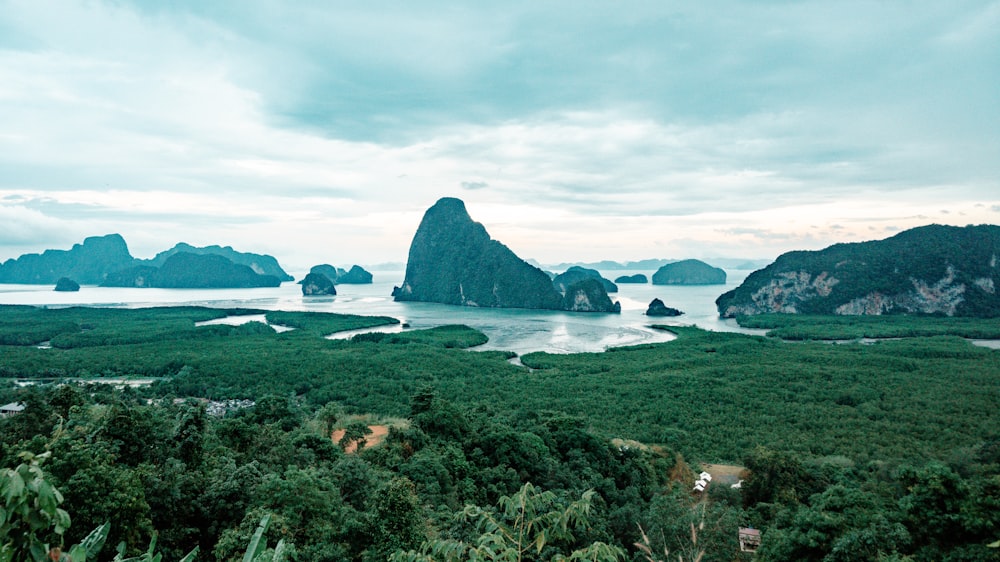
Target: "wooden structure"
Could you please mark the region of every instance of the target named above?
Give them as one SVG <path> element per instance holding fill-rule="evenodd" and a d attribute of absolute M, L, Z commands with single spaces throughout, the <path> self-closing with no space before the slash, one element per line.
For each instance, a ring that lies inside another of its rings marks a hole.
<path fill-rule="evenodd" d="M 758 529 L 741 527 L 739 530 L 738 536 L 741 552 L 756 552 L 761 543 L 760 531 Z"/>

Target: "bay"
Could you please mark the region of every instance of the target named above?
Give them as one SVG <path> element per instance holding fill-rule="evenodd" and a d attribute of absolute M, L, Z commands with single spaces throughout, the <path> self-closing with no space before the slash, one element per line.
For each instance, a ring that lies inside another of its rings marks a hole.
<path fill-rule="evenodd" d="M 556 353 L 599 352 L 613 347 L 669 341 L 675 336 L 652 325 L 672 326 L 693 325 L 709 330 L 763 334 L 761 330 L 742 329 L 732 320 L 719 318 L 714 302 L 719 295 L 739 285 L 751 271 L 729 270 L 726 286 L 657 286 L 649 284 L 618 284 L 619 292 L 610 296 L 621 303 L 622 314 L 576 313 L 572 312 L 462 307 L 430 303 L 396 302 L 390 297 L 393 286 L 402 284 L 404 271 L 374 272 L 374 283 L 367 285 L 337 285 L 337 296 L 303 297 L 298 283 L 287 282 L 276 288 L 233 289 L 146 289 L 84 286 L 77 292 L 55 292 L 50 285 L 0 285 L 0 304 L 17 304 L 54 307 L 87 306 L 128 308 L 189 305 L 222 308 L 328 312 L 347 314 L 391 316 L 415 330 L 451 324 L 464 324 L 486 333 L 490 341 L 475 349 L 512 351 L 519 354 L 537 351 Z M 652 298 L 660 298 L 668 306 L 682 310 L 686 314 L 673 318 L 649 318 L 644 313 Z M 651 277 L 653 271 L 607 271 L 601 274 L 610 279 L 639 272 Z"/>

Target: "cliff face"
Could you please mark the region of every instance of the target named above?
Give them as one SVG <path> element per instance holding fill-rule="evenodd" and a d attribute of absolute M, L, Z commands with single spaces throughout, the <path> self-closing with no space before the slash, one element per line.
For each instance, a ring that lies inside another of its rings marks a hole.
<path fill-rule="evenodd" d="M 563 297 L 563 308 L 568 311 L 583 312 L 606 312 L 617 313 L 621 311 L 620 303 L 611 301 L 600 280 L 592 277 L 586 277 L 566 287 Z"/>
<path fill-rule="evenodd" d="M 750 275 L 741 286 L 720 296 L 716 302 L 720 315 L 730 317 L 774 312 L 855 315 L 871 315 L 905 313 L 990 317 L 1000 316 L 1000 296 L 995 289 L 1000 282 L 1000 227 L 991 225 L 960 227 L 931 225 L 906 231 L 885 240 L 836 245 L 816 252 L 790 252 L 781 256 L 769 266 Z"/>
<path fill-rule="evenodd" d="M 139 265 L 147 265 L 155 267 L 162 267 L 168 258 L 179 253 L 184 253 L 202 255 L 216 255 L 223 256 L 234 264 L 245 265 L 259 275 L 270 275 L 276 277 L 281 281 L 290 281 L 294 278 L 286 273 L 280 266 L 277 260 L 272 256 L 252 253 L 238 252 L 229 246 L 223 247 L 215 245 L 198 248 L 182 242 L 170 249 L 160 253 L 150 260 L 140 260 Z"/>
<path fill-rule="evenodd" d="M 133 265 L 134 259 L 130 254 L 124 239 L 118 233 L 103 236 L 86 238 L 82 244 L 76 244 L 69 250 L 47 250 L 41 254 L 25 254 L 16 259 L 9 259 L 0 266 L 0 283 L 53 284 L 63 277 L 70 278 L 81 284 L 100 284 L 110 273 Z"/>
<path fill-rule="evenodd" d="M 299 282 L 302 286 L 302 296 L 337 295 L 334 283 L 329 277 L 321 273 L 310 272 L 303 280 Z"/>
<path fill-rule="evenodd" d="M 420 301 L 469 306 L 550 309 L 561 309 L 562 299 L 544 272 L 522 260 L 500 242 L 491 239 L 484 227 L 470 218 L 462 201 L 454 198 L 442 198 L 426 212 L 411 243 L 403 285 L 392 291 L 396 301 Z"/>
<path fill-rule="evenodd" d="M 162 267 L 143 265 L 133 267 L 110 274 L 101 286 L 116 287 L 190 288 L 238 288 L 277 287 L 282 281 L 273 275 L 260 275 L 248 266 L 234 263 L 225 257 L 212 254 L 194 254 L 182 252 L 173 255 L 165 260 Z"/>
<path fill-rule="evenodd" d="M 726 274 L 724 270 L 712 266 L 699 260 L 689 259 L 663 265 L 652 277 L 652 285 L 701 285 L 726 284 Z"/>

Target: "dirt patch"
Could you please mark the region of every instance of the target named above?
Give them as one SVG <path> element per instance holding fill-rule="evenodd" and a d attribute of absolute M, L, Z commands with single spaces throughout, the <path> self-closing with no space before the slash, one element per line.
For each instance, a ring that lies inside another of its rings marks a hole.
<path fill-rule="evenodd" d="M 720 483 L 735 484 L 741 479 L 745 478 L 745 467 L 735 465 L 713 464 L 704 464 L 702 469 L 712 475 L 713 479 L 719 481 Z"/>
<path fill-rule="evenodd" d="M 368 426 L 373 432 L 366 436 L 364 448 L 370 448 L 382 442 L 388 434 L 389 428 L 385 425 L 370 425 Z M 331 436 L 333 443 L 339 446 L 341 440 L 345 434 L 345 430 L 340 429 L 332 432 Z M 358 441 L 352 441 L 347 444 L 345 448 L 345 453 L 353 453 L 357 451 Z"/>

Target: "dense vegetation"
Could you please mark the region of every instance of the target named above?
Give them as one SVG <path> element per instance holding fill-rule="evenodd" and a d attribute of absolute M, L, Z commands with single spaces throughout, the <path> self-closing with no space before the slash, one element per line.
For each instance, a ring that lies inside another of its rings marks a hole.
<path fill-rule="evenodd" d="M 617 349 L 601 354 L 528 354 L 517 367 L 506 353 L 468 351 L 486 337 L 462 325 L 333 341 L 322 337 L 334 331 L 390 323 L 391 319 L 288 312 L 267 312 L 268 322 L 297 328 L 281 334 L 262 324 L 194 326 L 196 321 L 261 311 L 176 308 L 131 310 L 2 308 L 0 314 L 0 377 L 163 377 L 150 388 L 120 391 L 71 385 L 18 388 L 0 385 L 0 402 L 23 401 L 25 412 L 0 421 L 0 466 L 15 467 L 20 451 L 52 452 L 44 467 L 63 494 L 73 523 L 63 540 L 72 545 L 107 520 L 111 522 L 109 545 L 124 541 L 133 554 L 145 550 L 154 529 L 167 561 L 200 547 L 199 561 L 239 557 L 264 514 L 272 514 L 269 544 L 285 538 L 296 560 L 426 559 L 419 553 L 473 553 L 499 529 L 517 528 L 509 497 L 538 503 L 541 519 L 587 507 L 585 524 L 551 537 L 527 559 L 547 559 L 603 544 L 602 559 L 644 559 L 644 540 L 651 552 L 726 561 L 739 559 L 735 527 L 749 524 L 764 530 L 764 560 L 997 560 L 988 544 L 1000 538 L 1000 354 L 949 335 L 837 346 L 679 328 L 674 342 Z M 742 491 L 712 483 L 705 499 L 691 494 L 690 485 L 703 462 L 746 466 Z M 384 444 L 348 455 L 329 436 L 339 426 L 364 438 L 364 427 L 382 419 L 392 427 Z M 257 404 L 214 418 L 196 398 L 250 398 Z"/>
<path fill-rule="evenodd" d="M 948 335 L 974 339 L 1000 339 L 1000 318 L 982 319 L 917 316 L 896 316 L 889 320 L 875 316 L 854 316 L 770 314 L 737 317 L 737 322 L 742 327 L 768 330 L 766 335 L 789 340 L 849 340 L 863 338 L 906 338 Z"/>

